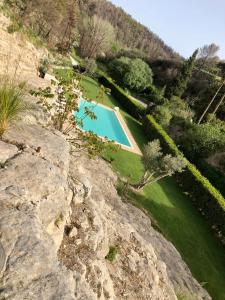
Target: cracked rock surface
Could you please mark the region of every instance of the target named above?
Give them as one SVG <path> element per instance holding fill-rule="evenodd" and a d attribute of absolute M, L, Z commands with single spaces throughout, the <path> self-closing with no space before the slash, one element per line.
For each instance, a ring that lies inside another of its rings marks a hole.
<path fill-rule="evenodd" d="M 11 158 L 15 155 L 17 154 L 18 150 L 18 148 L 16 146 L 6 143 L 2 141 L 0 141 L 0 163 L 3 165 L 7 160 Z"/>

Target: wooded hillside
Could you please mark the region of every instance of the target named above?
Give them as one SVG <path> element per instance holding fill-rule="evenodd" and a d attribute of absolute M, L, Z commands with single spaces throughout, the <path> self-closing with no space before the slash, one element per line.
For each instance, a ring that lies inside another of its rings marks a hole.
<path fill-rule="evenodd" d="M 179 56 L 172 48 L 167 45 L 155 34 L 149 29 L 144 26 L 135 20 L 121 8 L 114 5 L 110 2 L 105 0 L 80 0 L 79 4 L 82 14 L 86 14 L 90 16 L 96 15 L 106 20 L 112 24 L 115 30 L 117 41 L 114 46 L 115 53 L 119 49 L 121 53 L 124 50 L 137 52 L 138 56 L 142 55 L 149 59 L 154 59 L 161 58 L 165 59 L 178 58 Z"/>

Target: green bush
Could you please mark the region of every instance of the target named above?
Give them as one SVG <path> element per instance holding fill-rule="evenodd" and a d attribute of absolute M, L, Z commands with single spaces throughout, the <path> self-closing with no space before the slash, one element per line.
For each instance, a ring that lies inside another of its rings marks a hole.
<path fill-rule="evenodd" d="M 110 89 L 113 96 L 119 101 L 122 106 L 129 114 L 138 119 L 144 115 L 145 113 L 145 109 L 136 101 L 130 96 L 121 88 L 115 84 L 112 80 L 113 79 L 108 78 L 105 74 L 101 74 L 100 79 L 99 77 L 99 82 Z"/>
<path fill-rule="evenodd" d="M 16 121 L 19 115 L 27 110 L 28 110 L 28 105 L 25 103 L 24 98 L 24 92 L 22 86 L 18 86 L 10 82 L 0 82 L 0 139 L 1 139 L 5 131 L 6 131 L 13 121 Z"/>
<path fill-rule="evenodd" d="M 148 64 L 143 61 L 143 60 L 139 58 L 133 59 L 126 57 L 122 56 L 122 57 L 112 60 L 109 64 L 109 68 L 112 75 L 116 80 L 117 82 L 121 82 L 122 81 L 124 85 L 128 87 L 129 89 L 141 92 L 142 91 L 146 89 L 152 82 L 153 73 Z"/>
<path fill-rule="evenodd" d="M 105 259 L 110 260 L 108 261 L 112 262 L 116 259 L 117 253 L 118 255 L 119 250 L 117 246 L 110 246 L 108 254 L 105 256 Z"/>
<path fill-rule="evenodd" d="M 224 236 L 225 236 L 225 200 L 219 191 L 211 184 L 207 178 L 205 178 L 195 166 L 187 160 L 187 166 L 186 170 L 182 173 L 175 176 L 176 181 L 179 183 L 188 194 L 191 199 L 198 208 L 202 213 L 208 220 L 212 226 L 214 228 Z M 183 155 L 183 153 L 179 150 L 174 142 L 163 129 L 155 120 L 150 114 L 145 119 L 143 123 L 144 128 L 146 133 L 150 139 L 158 138 L 166 151 L 170 151 L 170 153 L 177 155 Z"/>

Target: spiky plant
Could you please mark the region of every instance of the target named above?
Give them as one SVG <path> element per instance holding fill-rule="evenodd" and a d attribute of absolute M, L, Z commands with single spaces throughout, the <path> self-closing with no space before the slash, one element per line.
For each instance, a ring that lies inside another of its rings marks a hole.
<path fill-rule="evenodd" d="M 15 85 L 11 83 L 7 83 L 3 82 L 4 83 L 0 83 L 0 138 L 1 140 L 4 133 L 12 122 L 16 120 L 18 118 L 19 114 L 27 110 L 27 106 L 25 102 L 24 101 L 24 95 L 23 88 L 19 86 Z"/>

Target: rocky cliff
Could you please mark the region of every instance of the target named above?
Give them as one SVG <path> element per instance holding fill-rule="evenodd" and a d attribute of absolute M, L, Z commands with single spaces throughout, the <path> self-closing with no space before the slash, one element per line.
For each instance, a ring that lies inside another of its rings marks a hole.
<path fill-rule="evenodd" d="M 128 203 L 124 203 L 117 194 L 115 187 L 117 178 L 107 163 L 100 159 L 89 159 L 85 152 L 78 152 L 79 156 L 70 154 L 70 145 L 62 134 L 45 126 L 45 114 L 35 105 L 35 114 L 31 112 L 29 117 L 24 118 L 7 132 L 0 143 L 0 216 L 1 246 L 5 249 L 1 253 L 2 272 L 0 299 L 47 299 L 177 299 L 177 294 L 185 294 L 188 299 L 211 299 L 196 281 L 174 247 L 152 228 L 150 219 L 142 212 Z M 114 262 L 105 259 L 110 247 L 118 247 L 118 254 Z"/>

